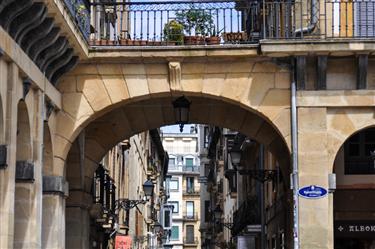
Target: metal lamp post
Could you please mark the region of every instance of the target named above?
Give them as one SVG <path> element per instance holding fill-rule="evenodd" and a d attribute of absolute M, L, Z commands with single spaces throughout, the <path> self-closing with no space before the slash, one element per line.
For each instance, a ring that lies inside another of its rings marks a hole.
<path fill-rule="evenodd" d="M 178 123 L 180 128 L 180 132 L 184 131 L 183 130 L 184 125 L 188 123 L 189 121 L 189 115 L 191 102 L 184 96 L 181 96 L 172 102 L 174 109 L 176 122 Z"/>

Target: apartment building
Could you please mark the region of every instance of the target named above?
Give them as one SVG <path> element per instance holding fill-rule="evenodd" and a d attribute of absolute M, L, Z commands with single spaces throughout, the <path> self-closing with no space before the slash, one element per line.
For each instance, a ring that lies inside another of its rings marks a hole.
<path fill-rule="evenodd" d="M 164 187 L 165 177 L 168 165 L 168 154 L 164 151 L 158 130 L 152 130 L 135 135 L 113 147 L 103 158 L 100 165 L 96 171 L 93 184 L 93 193 L 94 205 L 89 211 L 91 220 L 90 241 L 90 248 L 98 248 L 103 249 L 112 248 L 116 248 L 116 241 L 124 237 L 129 244 L 129 248 L 159 248 L 161 238 L 155 233 L 153 228 L 156 224 L 161 223 L 161 214 L 163 206 L 167 201 L 167 195 Z M 146 183 L 150 183 L 153 188 L 152 196 L 147 196 L 145 186 Z"/>
<path fill-rule="evenodd" d="M 181 249 L 186 248 L 200 248 L 200 235 L 199 231 L 200 217 L 200 185 L 199 181 L 200 163 L 198 142 L 199 140 L 199 135 L 195 126 L 192 126 L 189 133 L 163 133 L 163 145 L 169 156 L 168 173 L 171 177 L 169 186 L 170 196 L 167 203 L 173 206 L 173 221 L 170 239 L 167 245 L 173 245 L 173 248 Z"/>

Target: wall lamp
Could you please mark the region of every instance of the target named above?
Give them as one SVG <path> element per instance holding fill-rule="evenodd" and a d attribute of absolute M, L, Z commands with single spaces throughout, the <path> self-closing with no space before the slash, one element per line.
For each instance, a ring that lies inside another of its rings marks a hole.
<path fill-rule="evenodd" d="M 153 193 L 154 185 L 151 180 L 147 180 L 143 185 L 143 190 L 146 198 L 139 200 L 120 199 L 116 200 L 118 209 L 119 208 L 121 208 L 125 210 L 129 210 L 136 207 L 140 204 L 144 204 L 149 200 L 147 199 L 153 195 Z"/>
<path fill-rule="evenodd" d="M 277 170 L 270 170 L 266 169 L 262 170 L 258 169 L 248 169 L 241 164 L 241 158 L 242 150 L 239 148 L 234 148 L 229 151 L 231 162 L 235 170 L 241 175 L 245 175 L 250 177 L 256 180 L 261 182 L 272 181 L 276 178 L 277 174 Z"/>

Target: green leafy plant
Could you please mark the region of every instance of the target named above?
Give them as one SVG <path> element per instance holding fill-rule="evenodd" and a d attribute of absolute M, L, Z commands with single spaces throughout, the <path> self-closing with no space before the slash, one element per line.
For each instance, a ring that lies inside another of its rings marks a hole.
<path fill-rule="evenodd" d="M 177 45 L 179 45 L 183 44 L 184 34 L 183 35 L 184 26 L 179 22 L 175 20 L 172 20 L 165 24 L 163 31 L 164 36 L 164 40 L 167 41 L 176 42 Z"/>
<path fill-rule="evenodd" d="M 201 35 L 205 36 L 209 34 L 214 26 L 213 16 L 209 11 L 205 10 L 189 9 L 191 10 L 178 12 L 176 14 L 176 20 L 180 23 L 182 24 L 186 34 L 189 35 L 195 32 L 195 35 Z"/>

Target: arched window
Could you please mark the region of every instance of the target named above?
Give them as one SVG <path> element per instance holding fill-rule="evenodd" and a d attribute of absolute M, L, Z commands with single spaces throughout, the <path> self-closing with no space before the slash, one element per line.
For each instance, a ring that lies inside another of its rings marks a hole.
<path fill-rule="evenodd" d="M 375 174 L 375 128 L 369 128 L 351 136 L 345 143 L 344 148 L 344 154 L 345 166 L 344 171 L 346 175 L 361 174 Z"/>

